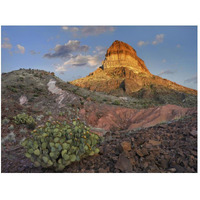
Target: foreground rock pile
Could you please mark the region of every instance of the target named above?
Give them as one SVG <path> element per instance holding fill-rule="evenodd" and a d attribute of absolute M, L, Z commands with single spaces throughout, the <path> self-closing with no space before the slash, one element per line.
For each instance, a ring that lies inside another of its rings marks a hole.
<path fill-rule="evenodd" d="M 195 113 L 191 117 L 165 124 L 161 124 L 150 128 L 127 132 L 107 132 L 104 142 L 100 145 L 100 154 L 96 156 L 87 158 L 78 163 L 75 163 L 65 168 L 63 172 L 88 173 L 96 172 L 94 173 L 132 172 L 147 173 L 145 172 L 154 173 L 160 172 L 183 173 L 192 173 L 197 172 L 197 117 Z M 4 153 L 2 159 L 2 172 L 55 172 L 52 170 L 48 169 L 35 168 L 23 155 L 23 149 L 17 147 L 15 150 Z"/>
<path fill-rule="evenodd" d="M 190 119 L 186 119 L 168 124 L 164 124 L 146 129 L 142 129 L 136 132 L 132 132 L 128 134 L 122 133 L 118 135 L 114 134 L 107 135 L 105 143 L 101 147 L 101 155 L 93 159 L 82 161 L 80 165 L 76 164 L 65 170 L 68 172 L 140 172 L 142 173 L 147 172 L 151 173 L 164 172 L 188 173 L 197 172 L 197 131 L 196 116 L 194 115 Z"/>

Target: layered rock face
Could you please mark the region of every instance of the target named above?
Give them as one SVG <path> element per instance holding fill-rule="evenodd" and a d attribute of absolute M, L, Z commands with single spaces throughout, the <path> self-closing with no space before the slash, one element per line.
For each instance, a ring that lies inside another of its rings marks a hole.
<path fill-rule="evenodd" d="M 129 45 L 123 42 L 116 40 L 110 47 L 107 51 L 105 59 L 102 63 L 104 69 L 110 68 L 125 67 L 129 68 L 135 72 L 133 73 L 139 73 L 141 72 L 150 74 L 150 73 L 145 65 L 144 61 L 138 57 L 135 50 Z"/>
<path fill-rule="evenodd" d="M 116 40 L 110 47 L 107 51 L 105 56 L 105 60 L 102 62 L 102 66 L 95 71 L 84 78 L 78 79 L 71 82 L 71 84 L 84 88 L 95 91 L 104 92 L 110 94 L 119 95 L 124 94 L 134 96 L 140 95 L 139 96 L 143 95 L 143 98 L 149 96 L 150 98 L 154 95 L 164 95 L 163 91 L 168 95 L 175 91 L 180 97 L 180 93 L 185 93 L 195 95 L 197 95 L 197 91 L 177 84 L 176 83 L 151 74 L 145 65 L 144 61 L 138 57 L 136 51 L 129 45 L 123 42 Z"/>

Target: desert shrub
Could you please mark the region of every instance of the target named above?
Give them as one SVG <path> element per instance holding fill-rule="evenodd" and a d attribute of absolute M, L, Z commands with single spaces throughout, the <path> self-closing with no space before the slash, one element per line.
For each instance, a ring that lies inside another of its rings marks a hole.
<path fill-rule="evenodd" d="M 34 129 L 36 124 L 36 123 L 33 117 L 28 115 L 24 113 L 20 114 L 18 114 L 18 115 L 14 117 L 14 122 L 17 124 L 26 124 L 29 129 Z"/>
<path fill-rule="evenodd" d="M 11 121 L 7 118 L 5 118 L 2 120 L 2 124 L 4 124 L 4 125 L 9 123 Z"/>
<path fill-rule="evenodd" d="M 20 129 L 19 133 L 20 131 L 20 134 L 26 134 L 27 132 L 27 130 L 25 129 Z"/>
<path fill-rule="evenodd" d="M 115 105 L 120 105 L 120 101 L 116 100 L 112 103 Z"/>
<path fill-rule="evenodd" d="M 18 91 L 15 86 L 11 85 L 7 85 L 7 87 L 6 85 L 7 89 L 11 91 L 16 93 Z"/>
<path fill-rule="evenodd" d="M 2 144 L 6 142 L 16 142 L 16 138 L 14 132 L 10 132 L 12 133 L 9 133 L 6 137 L 2 138 L 1 142 Z"/>
<path fill-rule="evenodd" d="M 10 130 L 14 130 L 14 126 L 12 124 L 7 128 Z"/>
<path fill-rule="evenodd" d="M 36 77 L 39 77 L 39 74 L 38 73 L 34 73 L 35 78 Z"/>
<path fill-rule="evenodd" d="M 40 93 L 39 94 L 43 92 L 43 89 L 39 88 L 35 87 L 37 88 L 34 88 L 34 92 L 36 93 Z"/>
<path fill-rule="evenodd" d="M 20 76 L 17 81 L 24 81 L 24 77 Z"/>
<path fill-rule="evenodd" d="M 18 88 L 20 89 L 24 89 L 25 87 L 26 86 L 22 84 L 18 84 Z"/>
<path fill-rule="evenodd" d="M 23 141 L 22 145 L 25 147 L 26 151 L 25 156 L 31 160 L 34 163 L 35 167 L 41 166 L 45 168 L 49 168 L 50 167 L 54 168 L 58 171 L 62 170 L 67 166 L 71 164 L 72 162 L 79 161 L 83 158 L 88 156 L 92 156 L 99 153 L 99 148 L 98 150 L 97 145 L 100 141 L 100 137 L 97 135 L 91 132 L 89 128 L 79 121 L 75 121 L 71 124 L 67 124 L 66 122 L 51 122 L 47 121 L 45 125 L 36 129 L 32 133 L 32 137 Z"/>

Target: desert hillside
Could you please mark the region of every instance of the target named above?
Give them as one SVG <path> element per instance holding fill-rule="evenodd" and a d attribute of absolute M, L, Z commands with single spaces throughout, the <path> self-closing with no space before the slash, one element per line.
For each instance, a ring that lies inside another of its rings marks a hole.
<path fill-rule="evenodd" d="M 100 136 L 102 139 L 98 146 L 99 150 L 99 154 L 87 157 L 80 161 L 76 161 L 64 168 L 61 172 L 167 172 L 197 172 L 197 145 L 196 96 L 192 90 L 188 93 L 183 90 L 180 94 L 173 90 L 169 93 L 167 89 L 167 97 L 166 101 L 162 101 L 160 94 L 156 94 L 156 98 L 151 101 L 149 93 L 149 98 L 144 98 L 137 96 L 124 95 L 119 92 L 118 95 L 94 91 L 72 85 L 61 80 L 52 73 L 41 70 L 21 69 L 11 72 L 2 74 L 2 138 L 1 142 L 2 148 L 2 172 L 54 172 L 54 168 L 47 168 L 35 166 L 25 155 L 25 150 L 22 144 L 25 139 L 31 138 L 35 131 L 40 129 L 49 123 L 58 125 L 64 123 L 72 124 L 75 119 L 89 127 L 92 132 Z M 22 123 L 17 123 L 14 117 L 23 113 L 31 117 L 36 123 L 29 125 Z M 144 68 L 145 73 L 150 73 Z"/>

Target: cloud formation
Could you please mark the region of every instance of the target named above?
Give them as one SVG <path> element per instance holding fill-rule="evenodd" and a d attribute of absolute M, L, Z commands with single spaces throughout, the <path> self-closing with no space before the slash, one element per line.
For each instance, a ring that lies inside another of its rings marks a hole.
<path fill-rule="evenodd" d="M 149 44 L 149 42 L 147 41 L 139 41 L 137 44 L 139 47 L 144 46 Z"/>
<path fill-rule="evenodd" d="M 163 70 L 163 72 L 162 70 L 160 74 L 157 75 L 160 76 L 166 74 L 174 74 L 175 72 L 176 71 L 168 70 Z"/>
<path fill-rule="evenodd" d="M 163 42 L 164 38 L 164 34 L 157 34 L 154 41 L 151 43 L 154 45 L 156 45 Z"/>
<path fill-rule="evenodd" d="M 6 38 L 3 38 L 3 43 L 1 44 L 1 48 L 9 49 L 9 51 L 12 47 L 12 43 L 11 45 L 10 40 L 8 37 L 4 37 Z"/>
<path fill-rule="evenodd" d="M 58 65 L 58 67 L 57 65 L 55 71 L 60 73 L 61 74 L 65 74 L 63 73 L 67 71 L 67 68 L 63 66 Z"/>
<path fill-rule="evenodd" d="M 164 34 L 157 34 L 155 37 L 155 38 L 152 42 L 140 40 L 137 44 L 137 46 L 142 47 L 143 46 L 150 45 L 148 44 L 156 45 L 163 42 L 164 40 Z"/>
<path fill-rule="evenodd" d="M 33 50 L 31 50 L 30 53 L 32 55 L 40 54 L 40 52 L 37 52 Z"/>
<path fill-rule="evenodd" d="M 74 37 L 82 37 L 95 36 L 108 32 L 112 32 L 116 29 L 114 27 L 108 26 L 90 26 L 76 27 L 64 26 L 63 25 L 62 30 L 71 32 Z"/>
<path fill-rule="evenodd" d="M 76 66 L 74 67 L 79 66 L 85 66 L 87 65 L 89 67 L 96 67 L 100 65 L 101 61 L 98 55 L 80 55 L 82 54 L 78 55 L 77 56 L 70 59 L 63 64 L 66 66 L 73 66 L 71 67 Z"/>
<path fill-rule="evenodd" d="M 19 53 L 24 54 L 25 52 L 25 48 L 22 46 L 18 44 L 17 47 Z"/>
<path fill-rule="evenodd" d="M 61 44 L 56 45 L 54 49 L 54 53 L 48 53 L 43 56 L 46 58 L 67 58 L 72 57 L 72 53 L 75 52 L 87 52 L 89 48 L 89 46 L 85 45 L 80 46 L 80 41 L 76 40 L 69 40 L 68 43 L 67 43 L 63 45 L 59 45 Z"/>
<path fill-rule="evenodd" d="M 95 49 L 95 51 L 93 51 L 94 55 L 84 55 L 80 54 L 72 57 L 67 61 L 62 64 L 64 65 L 58 66 L 56 67 L 56 71 L 61 73 L 63 74 L 68 68 L 75 67 L 81 67 L 83 66 L 95 68 L 100 67 L 104 56 L 106 52 L 106 48 L 99 46 L 98 45 Z"/>
<path fill-rule="evenodd" d="M 197 82 L 197 75 L 194 76 L 183 81 L 186 83 L 192 83 L 196 84 Z"/>

